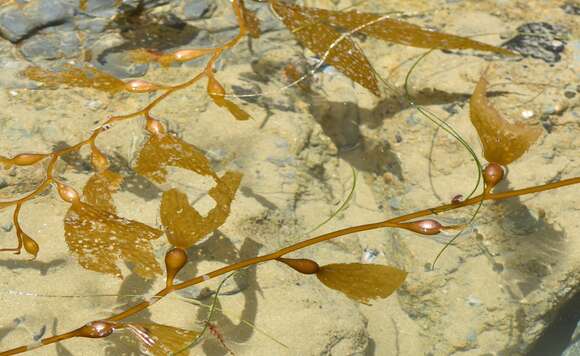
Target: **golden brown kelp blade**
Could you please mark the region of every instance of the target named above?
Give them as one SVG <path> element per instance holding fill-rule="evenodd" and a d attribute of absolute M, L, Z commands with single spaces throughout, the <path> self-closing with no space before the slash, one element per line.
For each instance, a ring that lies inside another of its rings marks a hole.
<path fill-rule="evenodd" d="M 243 1 L 240 1 L 243 19 L 243 26 L 248 30 L 248 34 L 253 38 L 259 38 L 261 34 L 260 26 L 260 22 L 256 15 L 255 11 L 248 10 L 245 6 Z"/>
<path fill-rule="evenodd" d="M 72 204 L 64 219 L 65 239 L 70 249 L 84 268 L 95 271 L 110 274 L 122 279 L 122 274 L 117 265 L 119 259 L 134 263 L 134 272 L 144 278 L 152 278 L 161 273 L 161 269 L 152 251 L 150 240 L 157 239 L 162 235 L 162 231 L 136 221 L 126 219 L 84 203 Z"/>
<path fill-rule="evenodd" d="M 314 21 L 324 23 L 330 26 L 350 31 L 356 30 L 369 36 L 383 40 L 413 47 L 436 49 L 469 49 L 492 52 L 507 55 L 517 55 L 508 50 L 490 45 L 463 37 L 424 29 L 419 26 L 406 22 L 371 13 L 366 13 L 355 11 L 350 11 L 344 12 L 297 6 L 298 5 L 285 5 L 309 17 Z"/>
<path fill-rule="evenodd" d="M 250 119 L 251 116 L 236 104 L 225 97 L 226 93 L 222 85 L 211 75 L 208 79 L 207 93 L 214 102 L 218 106 L 226 108 L 237 120 L 244 121 Z"/>
<path fill-rule="evenodd" d="M 141 346 L 151 355 L 158 356 L 175 355 L 175 353 L 186 348 L 194 342 L 199 337 L 199 332 L 158 324 L 131 323 L 126 326 L 136 338 Z M 187 353 L 183 353 L 180 355 L 187 355 Z"/>
<path fill-rule="evenodd" d="M 488 100 L 486 95 L 488 82 L 483 74 L 481 77 L 470 100 L 470 115 L 471 121 L 477 131 L 483 146 L 484 156 L 487 161 L 497 163 L 502 165 L 506 165 L 521 157 L 526 151 L 538 138 L 542 131 L 540 127 L 530 127 L 520 122 L 512 124 L 504 119 Z"/>
<path fill-rule="evenodd" d="M 102 91 L 108 92 L 113 94 L 125 90 L 125 83 L 113 76 L 98 70 L 95 68 L 87 66 L 81 68 L 70 65 L 65 65 L 64 70 L 56 72 L 49 71 L 35 66 L 26 68 L 23 73 L 29 79 L 43 83 L 47 87 L 53 89 L 63 85 L 73 87 L 91 88 Z"/>
<path fill-rule="evenodd" d="M 365 55 L 349 37 L 342 37 L 341 33 L 329 26 L 304 13 L 300 7 L 290 5 L 277 1 L 270 1 L 271 5 L 273 9 L 281 18 L 286 27 L 293 33 L 296 38 L 302 45 L 318 55 L 322 60 L 338 69 L 342 73 L 374 94 L 380 96 L 380 92 L 375 72 Z"/>
<path fill-rule="evenodd" d="M 166 167 L 171 166 L 178 167 L 192 171 L 205 176 L 217 177 L 211 168 L 208 160 L 200 149 L 173 136 L 168 134 L 162 134 L 158 135 L 151 135 L 149 139 L 140 152 L 134 168 L 136 172 L 158 183 L 165 183 L 167 172 Z"/>
<path fill-rule="evenodd" d="M 83 197 L 86 203 L 106 212 L 112 213 L 116 213 L 116 209 L 113 202 L 112 194 L 118 190 L 123 180 L 122 176 L 106 169 L 105 171 L 94 174 L 87 182 L 83 190 Z"/>
<path fill-rule="evenodd" d="M 176 247 L 188 248 L 205 236 L 211 233 L 221 226 L 226 220 L 229 215 L 231 202 L 233 201 L 241 180 L 241 174 L 237 172 L 227 172 L 223 177 L 216 181 L 218 184 L 209 191 L 209 195 L 215 200 L 216 204 L 214 208 L 210 210 L 206 217 L 202 217 L 195 208 L 190 205 L 186 195 L 174 189 L 164 192 L 161 204 L 161 220 L 166 232 L 169 242 Z"/>
<path fill-rule="evenodd" d="M 389 266 L 373 264 L 349 263 L 351 264 L 331 264 L 321 267 L 317 274 L 318 279 L 328 287 L 339 291 L 345 294 L 350 298 L 366 304 L 370 299 L 386 298 L 402 285 L 407 276 L 407 272 Z"/>

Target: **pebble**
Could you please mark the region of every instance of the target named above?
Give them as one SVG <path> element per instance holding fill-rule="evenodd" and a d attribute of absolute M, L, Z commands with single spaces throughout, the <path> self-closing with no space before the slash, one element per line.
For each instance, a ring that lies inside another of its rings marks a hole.
<path fill-rule="evenodd" d="M 370 248 L 366 248 L 363 250 L 363 254 L 361 258 L 361 262 L 364 263 L 372 263 L 376 258 L 379 254 L 379 253 L 380 252 L 375 249 Z"/>
<path fill-rule="evenodd" d="M 1 229 L 5 232 L 9 232 L 11 231 L 13 227 L 13 223 L 12 222 L 8 222 L 0 226 L 0 230 Z"/>
<path fill-rule="evenodd" d="M 401 203 L 399 198 L 393 197 L 388 200 L 388 204 L 392 209 L 399 210 L 401 207 Z"/>
<path fill-rule="evenodd" d="M 467 298 L 467 304 L 471 306 L 480 306 L 482 303 L 480 299 L 472 295 L 469 295 Z"/>
<path fill-rule="evenodd" d="M 97 100 L 91 100 L 87 102 L 86 105 L 90 110 L 97 111 L 103 108 L 103 103 Z"/>

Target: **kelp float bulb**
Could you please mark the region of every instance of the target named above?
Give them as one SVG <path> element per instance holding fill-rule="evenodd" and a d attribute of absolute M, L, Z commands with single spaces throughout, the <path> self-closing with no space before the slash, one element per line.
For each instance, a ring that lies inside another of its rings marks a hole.
<path fill-rule="evenodd" d="M 315 261 L 307 259 L 297 259 L 283 258 L 281 257 L 276 259 L 278 261 L 283 263 L 287 265 L 293 269 L 303 274 L 316 274 L 320 269 L 319 265 Z"/>
<path fill-rule="evenodd" d="M 502 166 L 496 163 L 490 163 L 483 169 L 483 177 L 486 187 L 486 192 L 490 190 L 498 184 L 504 177 L 504 170 Z"/>
<path fill-rule="evenodd" d="M 443 226 L 437 221 L 432 219 L 426 219 L 405 223 L 399 224 L 399 227 L 419 234 L 426 235 L 434 235 L 438 234 L 443 230 Z"/>
<path fill-rule="evenodd" d="M 91 162 L 94 167 L 98 172 L 102 172 L 106 170 L 109 166 L 109 164 L 108 160 L 104 154 L 102 153 L 97 149 L 93 149 L 91 153 Z"/>
<path fill-rule="evenodd" d="M 19 154 L 17 155 L 11 160 L 13 164 L 20 166 L 25 166 L 32 165 L 48 156 L 45 154 L 38 154 L 22 153 L 24 154 Z"/>
<path fill-rule="evenodd" d="M 115 329 L 115 324 L 111 322 L 104 320 L 99 320 L 97 321 L 93 321 L 88 323 L 79 329 L 76 330 L 77 336 L 81 337 L 92 338 L 103 338 L 108 336 L 112 334 Z"/>
<path fill-rule="evenodd" d="M 185 250 L 179 247 L 174 247 L 166 253 L 165 259 L 165 263 L 167 272 L 166 286 L 169 287 L 173 285 L 174 278 L 180 270 L 184 267 L 188 260 L 187 254 Z"/>
<path fill-rule="evenodd" d="M 176 61 L 181 62 L 185 62 L 198 58 L 211 52 L 214 49 L 209 49 L 204 48 L 200 49 L 196 49 L 180 50 L 173 53 L 173 59 Z"/>
<path fill-rule="evenodd" d="M 74 204 L 80 202 L 80 197 L 78 193 L 71 187 L 66 185 L 59 182 L 57 182 L 57 190 L 60 196 L 63 200 L 72 204 Z"/>
<path fill-rule="evenodd" d="M 130 92 L 139 93 L 143 93 L 152 92 L 160 89 L 161 88 L 157 85 L 147 81 L 138 79 L 134 79 L 136 80 L 131 80 L 125 83 L 125 89 Z"/>
<path fill-rule="evenodd" d="M 23 248 L 24 248 L 26 252 L 33 256 L 33 260 L 34 259 L 36 258 L 39 251 L 39 246 L 37 242 L 21 230 L 17 231 L 19 237 L 21 238 Z"/>
<path fill-rule="evenodd" d="M 157 120 L 152 118 L 148 118 L 146 124 L 146 129 L 150 134 L 157 135 L 161 135 L 165 133 L 165 129 L 163 125 L 160 121 Z"/>

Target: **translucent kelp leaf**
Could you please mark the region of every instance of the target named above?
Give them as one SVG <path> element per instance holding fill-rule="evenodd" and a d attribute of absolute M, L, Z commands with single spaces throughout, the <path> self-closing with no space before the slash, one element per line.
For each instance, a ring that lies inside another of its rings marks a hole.
<path fill-rule="evenodd" d="M 386 298 L 402 285 L 407 276 L 407 272 L 389 266 L 373 264 L 369 264 L 352 263 L 350 264 L 332 264 L 321 267 L 317 274 L 318 279 L 328 287 L 339 291 L 345 294 L 350 298 L 366 304 L 371 299 L 382 298 Z"/>
<path fill-rule="evenodd" d="M 141 151 L 134 167 L 136 172 L 158 183 L 165 183 L 167 172 L 166 167 L 171 166 L 178 167 L 196 172 L 201 175 L 217 178 L 216 174 L 211 168 L 208 160 L 200 149 L 173 136 L 168 134 L 161 134 L 157 135 L 151 135 Z"/>
<path fill-rule="evenodd" d="M 501 165 L 507 165 L 522 156 L 525 152 L 538 138 L 542 131 L 539 127 L 530 127 L 520 122 L 510 123 L 504 119 L 488 100 L 486 96 L 487 87 L 488 83 L 483 74 L 478 83 L 470 100 L 470 115 L 471 121 L 477 131 L 483 146 L 484 156 L 487 161 L 497 163 Z"/>
<path fill-rule="evenodd" d="M 171 355 L 186 348 L 194 342 L 198 337 L 200 333 L 196 331 L 187 330 L 179 328 L 158 324 L 151 324 L 131 323 L 126 326 L 137 338 L 141 346 L 147 353 L 156 356 L 162 356 Z"/>
<path fill-rule="evenodd" d="M 244 121 L 249 119 L 250 115 L 242 109 L 236 104 L 225 98 L 225 90 L 221 84 L 212 76 L 208 80 L 208 85 L 207 90 L 208 94 L 214 102 L 217 105 L 225 108 L 238 120 Z"/>
<path fill-rule="evenodd" d="M 255 12 L 250 10 L 244 9 L 243 14 L 245 25 L 248 30 L 249 35 L 253 38 L 259 38 L 261 34 L 260 25 L 260 23 L 258 17 L 257 17 Z"/>
<path fill-rule="evenodd" d="M 116 215 L 99 209 L 88 204 L 80 202 L 76 204 L 72 204 L 64 219 L 65 231 L 65 239 L 70 249 L 84 268 L 95 271 L 110 274 L 122 278 L 121 270 L 116 266 L 119 259 L 134 263 L 134 271 L 143 278 L 152 278 L 161 273 L 161 269 L 152 251 L 150 240 L 157 239 L 162 235 L 162 231 L 138 222 L 122 218 Z"/>
<path fill-rule="evenodd" d="M 233 201 L 241 180 L 241 174 L 237 172 L 227 172 L 224 176 L 217 181 L 217 185 L 209 191 L 209 195 L 215 200 L 216 204 L 214 208 L 210 210 L 206 217 L 202 217 L 197 210 L 190 205 L 185 194 L 174 189 L 164 192 L 161 204 L 161 221 L 165 228 L 166 234 L 170 243 L 177 247 L 186 248 L 190 247 L 203 237 L 211 233 L 221 226 L 226 220 L 229 215 L 231 202 Z"/>
<path fill-rule="evenodd" d="M 64 70 L 59 72 L 53 72 L 35 66 L 29 67 L 24 71 L 24 75 L 29 79 L 40 82 L 51 88 L 56 88 L 62 85 L 73 87 L 91 88 L 111 93 L 116 93 L 125 90 L 125 83 L 119 79 L 111 75 L 98 70 L 95 68 L 87 66 L 80 68 L 68 64 L 64 66 Z"/>
<path fill-rule="evenodd" d="M 350 31 L 357 29 L 357 31 L 376 38 L 387 41 L 414 47 L 424 48 L 447 49 L 469 49 L 493 52 L 508 55 L 514 55 L 516 54 L 508 50 L 490 45 L 463 37 L 424 29 L 419 26 L 413 24 L 371 13 L 363 13 L 356 11 L 336 11 L 305 7 L 293 5 L 287 5 L 288 7 L 300 12 L 304 15 L 310 17 L 313 21 L 325 23 L 331 26 L 344 29 Z"/>
<path fill-rule="evenodd" d="M 341 39 L 341 34 L 331 27 L 308 15 L 305 8 L 286 4 L 276 1 L 271 1 L 272 8 L 281 18 L 285 26 L 289 28 L 300 43 L 323 59 L 327 63 L 333 66 L 345 75 L 357 83 L 369 90 L 375 95 L 380 96 L 377 79 L 373 68 L 364 54 L 348 36 Z"/>
<path fill-rule="evenodd" d="M 284 67 L 283 71 L 284 75 L 288 81 L 289 84 L 295 83 L 300 89 L 306 92 L 311 92 L 310 83 L 310 78 L 304 75 L 304 73 L 297 68 L 294 64 L 290 63 Z"/>
<path fill-rule="evenodd" d="M 123 180 L 122 176 L 106 169 L 105 171 L 94 174 L 87 182 L 83 190 L 83 199 L 89 204 L 101 210 L 111 213 L 115 213 L 116 209 L 113 202 L 112 194 L 118 190 Z"/>

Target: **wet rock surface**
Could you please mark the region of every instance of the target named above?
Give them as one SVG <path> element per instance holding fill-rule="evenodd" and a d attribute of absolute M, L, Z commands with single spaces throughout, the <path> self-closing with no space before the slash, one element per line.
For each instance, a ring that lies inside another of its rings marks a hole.
<path fill-rule="evenodd" d="M 45 27 L 66 22 L 72 19 L 74 14 L 74 8 L 67 1 L 61 0 L 34 0 L 24 4 L 20 4 L 16 3 L 5 5 L 0 8 L 0 35 L 12 42 L 16 42 L 32 34 L 33 32 Z"/>

